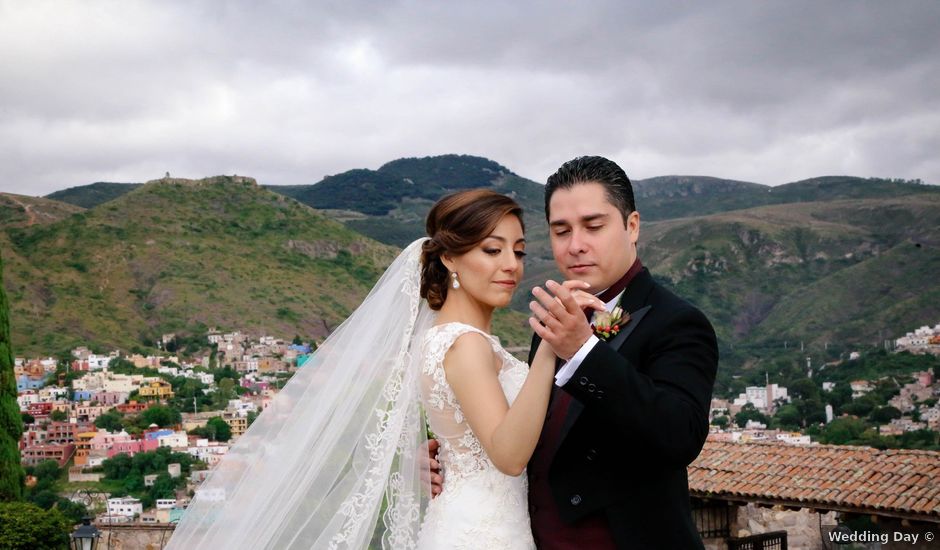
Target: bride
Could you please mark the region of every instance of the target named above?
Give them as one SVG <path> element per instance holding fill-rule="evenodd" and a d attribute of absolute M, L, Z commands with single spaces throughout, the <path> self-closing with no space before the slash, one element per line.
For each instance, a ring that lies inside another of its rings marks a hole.
<path fill-rule="evenodd" d="M 327 339 L 230 450 L 198 490 L 167 546 L 171 549 L 406 548 L 535 548 L 528 518 L 525 468 L 540 434 L 553 381 L 555 356 L 547 343 L 540 346 L 530 368 L 509 354 L 490 333 L 494 309 L 507 306 L 522 277 L 525 244 L 521 207 L 510 198 L 488 190 L 468 190 L 445 197 L 432 207 L 426 222 L 428 236 L 409 245 L 383 275 L 357 310 Z M 445 477 L 441 494 L 430 500 L 425 419 L 440 444 L 439 460 Z"/>

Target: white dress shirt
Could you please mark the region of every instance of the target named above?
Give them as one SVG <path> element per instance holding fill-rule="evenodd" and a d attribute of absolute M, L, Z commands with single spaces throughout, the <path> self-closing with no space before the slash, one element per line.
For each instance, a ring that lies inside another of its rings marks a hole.
<path fill-rule="evenodd" d="M 583 360 L 600 340 L 596 335 L 592 334 L 571 359 L 566 362 L 558 371 L 555 376 L 555 384 L 560 387 L 565 385 L 574 375 Z M 612 311 L 618 302 L 623 292 L 617 295 L 609 301 L 605 303 L 605 307 L 608 312 Z"/>

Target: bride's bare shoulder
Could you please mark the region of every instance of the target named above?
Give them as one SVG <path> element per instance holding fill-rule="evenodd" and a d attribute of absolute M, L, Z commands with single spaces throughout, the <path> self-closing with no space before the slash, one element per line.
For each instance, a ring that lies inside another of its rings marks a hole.
<path fill-rule="evenodd" d="M 456 370 L 463 371 L 478 371 L 482 370 L 495 371 L 496 361 L 491 341 L 487 334 L 476 331 L 467 331 L 458 334 L 444 356 L 443 367 L 449 373 Z"/>

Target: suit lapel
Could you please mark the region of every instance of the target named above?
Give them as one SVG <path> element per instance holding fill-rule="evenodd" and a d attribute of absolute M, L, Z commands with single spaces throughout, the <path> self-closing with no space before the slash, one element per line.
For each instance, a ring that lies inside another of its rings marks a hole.
<path fill-rule="evenodd" d="M 652 307 L 650 304 L 632 313 L 629 323 L 612 339 L 607 343 L 612 347 L 619 350 L 630 334 L 636 327 L 647 313 Z M 578 399 L 572 399 L 569 406 L 561 431 L 560 436 L 558 440 L 559 444 L 565 439 L 568 433 L 584 409 L 584 405 Z"/>

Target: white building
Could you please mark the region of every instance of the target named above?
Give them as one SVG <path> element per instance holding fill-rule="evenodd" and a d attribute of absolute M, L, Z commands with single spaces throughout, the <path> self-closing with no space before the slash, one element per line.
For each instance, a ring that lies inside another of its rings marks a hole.
<path fill-rule="evenodd" d="M 179 369 L 176 367 L 161 366 L 157 369 L 160 374 L 168 374 L 175 377 L 179 375 Z"/>
<path fill-rule="evenodd" d="M 95 371 L 105 369 L 108 367 L 112 357 L 110 356 L 104 356 L 92 354 L 87 359 L 90 370 Z"/>
<path fill-rule="evenodd" d="M 160 446 L 175 448 L 180 448 L 187 447 L 189 443 L 187 435 L 185 431 L 178 431 L 171 434 L 160 436 L 157 438 Z"/>
<path fill-rule="evenodd" d="M 779 386 L 776 384 L 771 384 L 767 386 L 750 386 L 746 388 L 746 392 L 740 395 L 734 400 L 733 404 L 738 407 L 750 403 L 759 410 L 765 410 L 777 400 L 782 399 L 788 402 L 790 401 L 787 388 Z"/>
<path fill-rule="evenodd" d="M 915 330 L 896 340 L 896 346 L 900 348 L 919 348 L 928 346 L 932 337 L 940 334 L 940 323 L 932 328 L 928 326 L 923 326 Z"/>
<path fill-rule="evenodd" d="M 229 450 L 229 445 L 215 442 L 211 445 L 207 439 L 198 439 L 195 447 L 191 446 L 187 448 L 187 452 L 193 456 L 201 460 L 210 466 L 216 465 Z"/>
<path fill-rule="evenodd" d="M 176 499 L 156 499 L 156 509 L 171 509 L 176 507 L 177 501 Z"/>
<path fill-rule="evenodd" d="M 34 390 L 27 390 L 22 392 L 17 395 L 17 400 L 19 407 L 20 411 L 26 411 L 30 405 L 40 402 L 40 397 L 38 393 Z"/>
<path fill-rule="evenodd" d="M 799 433 L 778 433 L 776 436 L 777 441 L 793 445 L 807 445 L 811 443 L 811 438 L 807 435 L 803 435 Z"/>
<path fill-rule="evenodd" d="M 849 384 L 852 390 L 852 398 L 856 399 L 868 393 L 874 389 L 871 383 L 865 380 L 861 380 L 857 381 L 854 381 Z"/>
<path fill-rule="evenodd" d="M 143 512 L 142 505 L 139 499 L 128 497 L 121 497 L 108 499 L 107 510 L 108 515 L 113 516 L 133 517 Z"/>

